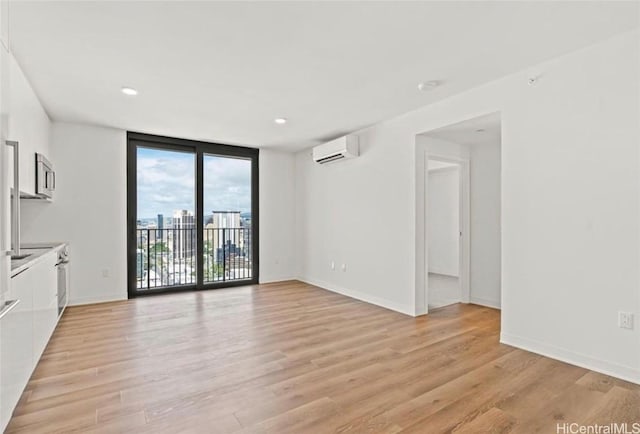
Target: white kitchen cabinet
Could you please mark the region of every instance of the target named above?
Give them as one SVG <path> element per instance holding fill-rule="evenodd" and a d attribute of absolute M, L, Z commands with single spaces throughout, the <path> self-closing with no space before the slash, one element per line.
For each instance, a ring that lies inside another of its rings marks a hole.
<path fill-rule="evenodd" d="M 34 317 L 33 303 L 35 275 L 27 270 L 15 276 L 11 280 L 10 288 L 8 292 L 8 300 L 19 300 L 19 304 L 0 320 L 0 339 L 2 346 L 0 369 L 0 390 L 2 406 L 1 411 L 1 427 L 6 426 L 17 403 L 31 375 L 34 365 L 33 343 Z"/>
<path fill-rule="evenodd" d="M 34 196 L 36 184 L 36 153 L 41 153 L 51 161 L 49 143 L 50 121 L 40 102 L 16 60 L 11 53 L 8 53 L 9 61 L 8 118 L 8 139 L 20 142 L 20 191 L 27 196 Z M 13 184 L 13 156 L 10 152 L 8 165 L 11 186 Z"/>
<path fill-rule="evenodd" d="M 10 148 L 4 144 L 8 137 L 8 91 L 10 79 L 9 74 L 9 53 L 0 43 L 0 149 L 2 166 L 0 172 L 0 248 L 3 252 L 10 249 L 10 201 L 9 186 L 10 176 L 7 170 L 9 164 L 7 160 Z M 4 291 L 8 290 L 9 260 L 7 256 L 0 258 L 0 292 L 0 300 Z"/>
<path fill-rule="evenodd" d="M 0 0 L 0 42 L 8 51 L 9 47 L 9 0 Z"/>
<path fill-rule="evenodd" d="M 55 249 L 41 256 L 35 264 L 11 278 L 10 287 L 5 300 L 19 300 L 19 304 L 0 320 L 0 340 L 2 347 L 0 359 L 0 431 L 6 426 L 16 405 L 56 326 L 58 318 L 57 311 L 57 274 L 56 265 L 58 254 Z"/>
<path fill-rule="evenodd" d="M 56 326 L 58 317 L 57 312 L 57 274 L 55 266 L 57 261 L 57 252 L 50 252 L 39 262 L 26 272 L 32 274 L 33 296 L 33 348 L 34 368 L 42 354 Z"/>
<path fill-rule="evenodd" d="M 6 106 L 6 97 L 8 86 L 8 54 L 4 45 L 0 42 L 0 308 L 4 306 L 5 300 L 8 300 L 9 284 L 9 274 L 10 262 L 9 258 L 5 253 L 9 248 L 9 207 L 8 180 L 5 168 L 5 158 L 6 158 L 4 142 L 6 138 L 7 125 Z M 6 425 L 5 407 L 3 397 L 5 393 L 0 384 L 0 432 L 3 431 Z M 3 360 L 7 355 L 3 348 L 7 348 L 3 343 L 4 328 L 2 323 L 5 321 L 0 320 L 0 375 L 3 371 Z M 6 29 L 6 16 L 3 10 L 5 1 L 0 0 L 0 19 L 1 33 Z"/>

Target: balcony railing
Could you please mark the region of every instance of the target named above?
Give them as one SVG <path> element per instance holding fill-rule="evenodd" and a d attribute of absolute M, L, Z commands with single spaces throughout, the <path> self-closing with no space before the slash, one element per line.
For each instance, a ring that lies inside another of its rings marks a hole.
<path fill-rule="evenodd" d="M 197 230 L 193 228 L 167 229 L 137 228 L 137 289 L 159 289 L 163 287 L 193 285 L 197 284 Z M 204 228 L 203 233 L 203 284 L 252 279 L 252 241 L 250 228 Z"/>

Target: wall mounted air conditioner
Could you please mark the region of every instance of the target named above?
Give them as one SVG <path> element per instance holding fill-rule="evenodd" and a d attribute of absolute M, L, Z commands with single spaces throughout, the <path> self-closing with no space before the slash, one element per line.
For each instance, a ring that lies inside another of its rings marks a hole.
<path fill-rule="evenodd" d="M 315 147 L 313 149 L 313 157 L 314 161 L 320 164 L 328 163 L 344 159 L 357 157 L 359 154 L 358 136 L 354 135 L 347 135 Z"/>

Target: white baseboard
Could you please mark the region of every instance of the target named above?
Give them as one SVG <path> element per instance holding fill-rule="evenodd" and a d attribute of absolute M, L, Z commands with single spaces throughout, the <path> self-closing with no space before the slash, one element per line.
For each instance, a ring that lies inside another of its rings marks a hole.
<path fill-rule="evenodd" d="M 259 279 L 259 284 L 275 283 L 279 282 L 295 280 L 299 280 L 298 278 L 294 277 L 286 276 L 288 277 L 268 277 L 263 279 L 261 276 Z"/>
<path fill-rule="evenodd" d="M 68 305 L 71 306 L 76 306 L 90 304 L 101 303 L 126 300 L 128 299 L 127 295 L 115 294 L 110 294 L 102 296 L 90 297 L 70 298 Z"/>
<path fill-rule="evenodd" d="M 444 300 L 436 301 L 430 300 L 429 303 L 429 309 L 437 309 L 443 307 L 452 305 L 457 303 L 461 303 L 461 299 L 453 299 L 449 300 Z"/>
<path fill-rule="evenodd" d="M 548 344 L 527 338 L 501 333 L 500 342 L 515 347 L 584 368 L 627 381 L 640 384 L 640 370 L 608 361 L 596 358 L 564 349 Z"/>
<path fill-rule="evenodd" d="M 470 303 L 488 307 L 497 309 L 501 309 L 500 301 L 498 301 L 487 299 L 484 298 L 471 296 L 469 301 Z"/>
<path fill-rule="evenodd" d="M 401 304 L 379 297 L 364 293 L 359 291 L 343 288 L 315 279 L 298 277 L 297 280 L 312 285 L 352 298 L 362 301 L 410 316 L 414 316 L 413 306 L 409 306 Z"/>
<path fill-rule="evenodd" d="M 459 273 L 451 273 L 447 271 L 437 271 L 431 270 L 430 269 L 429 274 L 434 274 L 449 277 L 456 278 L 460 278 L 460 277 Z"/>

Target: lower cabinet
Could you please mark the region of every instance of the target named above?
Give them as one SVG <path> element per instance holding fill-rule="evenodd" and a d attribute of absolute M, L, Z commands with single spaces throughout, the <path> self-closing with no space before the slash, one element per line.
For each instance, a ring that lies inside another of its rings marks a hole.
<path fill-rule="evenodd" d="M 56 326 L 58 317 L 57 312 L 57 272 L 56 270 L 57 254 L 50 254 L 36 265 L 32 268 L 33 279 L 32 286 L 34 294 L 33 295 L 33 346 L 34 368 L 41 356 Z"/>
<path fill-rule="evenodd" d="M 0 365 L 0 388 L 2 407 L 2 427 L 6 426 L 26 384 L 33 370 L 33 331 L 34 327 L 33 302 L 33 276 L 28 270 L 10 279 L 11 283 L 7 299 L 20 301 L 0 322 L 0 339 L 2 343 L 2 361 Z"/>
<path fill-rule="evenodd" d="M 57 278 L 55 265 L 57 258 L 56 251 L 48 253 L 30 268 L 11 278 L 10 288 L 6 300 L 19 300 L 19 304 L 0 320 L 0 341 L 2 345 L 0 357 L 0 432 L 6 427 L 25 387 L 57 324 Z"/>

